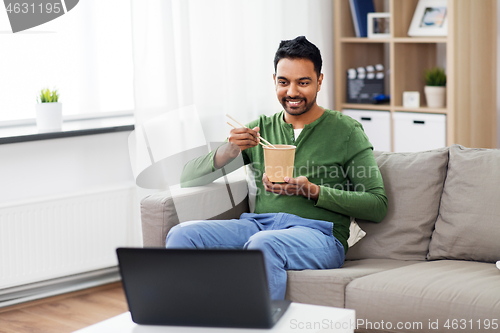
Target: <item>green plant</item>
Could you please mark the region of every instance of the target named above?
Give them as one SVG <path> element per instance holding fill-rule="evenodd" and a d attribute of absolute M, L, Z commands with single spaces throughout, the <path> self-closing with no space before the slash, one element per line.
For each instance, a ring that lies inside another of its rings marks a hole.
<path fill-rule="evenodd" d="M 52 91 L 50 91 L 47 87 L 46 89 L 42 89 L 39 97 L 37 97 L 37 102 L 40 103 L 54 103 L 58 102 L 59 96 L 59 95 L 56 89 Z"/>
<path fill-rule="evenodd" d="M 436 68 L 429 69 L 425 71 L 425 81 L 427 86 L 446 86 L 446 75 L 444 69 L 442 68 L 434 67 Z"/>

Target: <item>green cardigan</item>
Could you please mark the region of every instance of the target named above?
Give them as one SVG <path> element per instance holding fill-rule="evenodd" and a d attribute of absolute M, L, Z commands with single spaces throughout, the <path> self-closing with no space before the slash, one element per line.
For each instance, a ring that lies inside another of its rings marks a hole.
<path fill-rule="evenodd" d="M 254 170 L 257 193 L 255 204 L 255 213 L 274 213 L 283 212 L 306 218 L 333 222 L 333 234 L 343 245 L 346 252 L 348 248 L 347 241 L 349 235 L 350 217 L 378 222 L 384 218 L 387 212 L 387 202 L 382 177 L 373 155 L 373 148 L 363 130 L 361 124 L 337 111 L 325 110 L 322 116 L 312 123 L 305 126 L 296 141 L 294 137 L 293 125 L 284 122 L 284 110 L 269 117 L 263 115 L 246 126 L 250 128 L 259 127 L 261 136 L 273 144 L 296 145 L 294 177 L 305 176 L 311 182 L 320 186 L 320 194 L 317 202 L 301 196 L 289 196 L 266 192 L 262 183 L 262 176 L 264 172 L 264 155 L 262 146 L 258 145 L 242 152 L 244 164 L 251 164 Z M 213 162 L 215 150 L 208 154 L 187 163 L 181 178 L 182 186 L 194 186 L 208 183 L 212 179 L 202 177 L 214 171 Z"/>

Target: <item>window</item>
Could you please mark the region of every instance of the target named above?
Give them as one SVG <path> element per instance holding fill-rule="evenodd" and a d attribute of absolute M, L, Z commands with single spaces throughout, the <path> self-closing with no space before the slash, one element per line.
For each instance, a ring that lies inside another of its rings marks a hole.
<path fill-rule="evenodd" d="M 0 8 L 0 121 L 34 118 L 36 98 L 42 88 L 58 89 L 63 107 L 63 116 L 134 110 L 132 42 L 130 2 L 121 0 L 87 0 L 80 2 L 70 11 L 58 18 L 43 25 L 12 35 L 6 11 Z"/>

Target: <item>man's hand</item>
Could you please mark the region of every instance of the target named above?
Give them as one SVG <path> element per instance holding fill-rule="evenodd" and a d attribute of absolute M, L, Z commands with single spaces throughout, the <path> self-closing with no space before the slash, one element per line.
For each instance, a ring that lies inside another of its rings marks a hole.
<path fill-rule="evenodd" d="M 214 167 L 217 169 L 221 168 L 239 155 L 241 151 L 256 146 L 260 140 L 258 136 L 259 127 L 256 127 L 252 129 L 246 128 L 238 128 L 230 130 L 229 142 L 222 146 L 217 149 L 214 159 Z"/>
<path fill-rule="evenodd" d="M 252 129 L 246 128 L 235 128 L 230 131 L 229 142 L 235 144 L 240 147 L 241 151 L 256 146 L 260 141 L 259 136 L 258 138 L 258 133 L 260 129 L 259 127 L 256 127 Z"/>
<path fill-rule="evenodd" d="M 285 183 L 272 183 L 269 179 L 265 173 L 262 179 L 264 187 L 266 191 L 282 195 L 301 195 L 305 197 L 316 201 L 319 196 L 320 187 L 319 186 L 308 181 L 307 177 L 303 176 L 298 177 L 294 178 L 285 177 Z"/>

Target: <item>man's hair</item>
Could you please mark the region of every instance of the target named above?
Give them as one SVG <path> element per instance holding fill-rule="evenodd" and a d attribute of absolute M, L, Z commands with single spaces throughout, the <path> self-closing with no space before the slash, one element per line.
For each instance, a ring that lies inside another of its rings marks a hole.
<path fill-rule="evenodd" d="M 277 65 L 280 60 L 284 58 L 293 59 L 307 59 L 313 62 L 316 73 L 318 78 L 319 78 L 321 72 L 322 64 L 322 60 L 321 56 L 320 51 L 314 44 L 310 42 L 303 36 L 299 36 L 292 40 L 282 40 L 277 51 L 275 55 L 274 62 L 275 74 L 277 69 Z"/>

